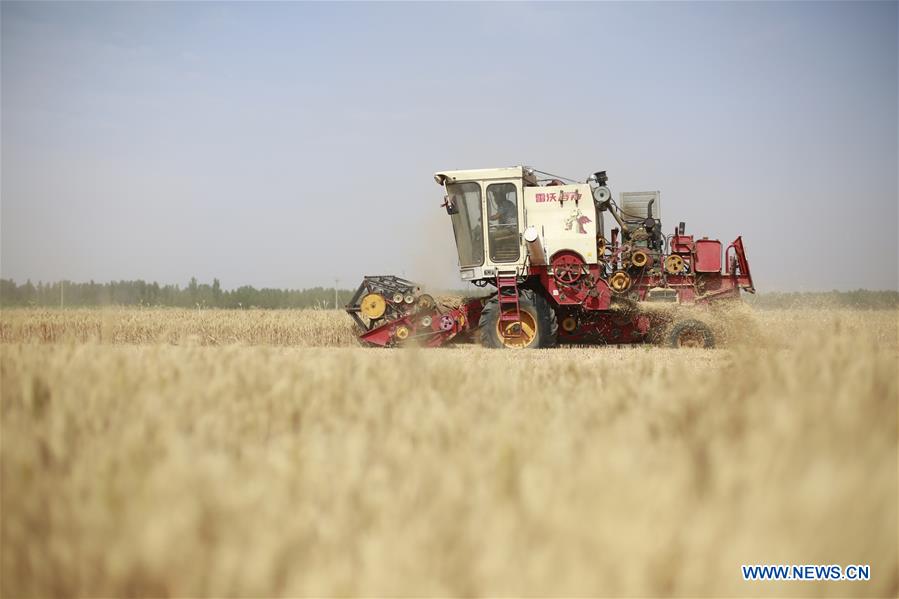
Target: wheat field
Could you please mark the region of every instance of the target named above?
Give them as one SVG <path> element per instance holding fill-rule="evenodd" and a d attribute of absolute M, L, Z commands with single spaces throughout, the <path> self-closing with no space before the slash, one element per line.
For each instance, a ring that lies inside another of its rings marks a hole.
<path fill-rule="evenodd" d="M 897 568 L 897 366 L 899 362 L 899 311 L 755 311 L 744 309 L 721 321 L 728 343 L 716 350 L 633 347 L 577 347 L 515 352 L 464 345 L 435 350 L 358 348 L 348 316 L 328 311 L 103 310 L 3 310 L 0 314 L 0 548 L 0 594 L 5 597 L 90 596 L 190 597 L 297 596 L 896 596 L 899 591 Z M 757 563 L 871 565 L 869 582 L 743 582 L 740 565 Z"/>

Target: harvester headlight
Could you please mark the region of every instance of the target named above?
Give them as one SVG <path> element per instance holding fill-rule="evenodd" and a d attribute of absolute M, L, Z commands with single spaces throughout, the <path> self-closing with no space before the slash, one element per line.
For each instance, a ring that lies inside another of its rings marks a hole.
<path fill-rule="evenodd" d="M 594 189 L 593 192 L 594 199 L 597 204 L 601 204 L 610 200 L 611 198 L 611 192 L 608 187 L 600 186 Z"/>

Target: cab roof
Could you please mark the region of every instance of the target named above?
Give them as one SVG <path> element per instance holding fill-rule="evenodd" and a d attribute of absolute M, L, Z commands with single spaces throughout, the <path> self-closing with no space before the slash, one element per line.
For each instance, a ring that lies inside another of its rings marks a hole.
<path fill-rule="evenodd" d="M 457 182 L 502 179 L 508 179 L 523 178 L 527 183 L 536 184 L 537 180 L 533 170 L 527 166 L 520 166 L 497 168 L 441 171 L 434 174 L 435 181 L 440 185 L 451 184 Z"/>

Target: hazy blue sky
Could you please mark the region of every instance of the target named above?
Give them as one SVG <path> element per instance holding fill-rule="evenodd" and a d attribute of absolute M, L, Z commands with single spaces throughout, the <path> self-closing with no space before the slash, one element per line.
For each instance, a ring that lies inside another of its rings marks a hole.
<path fill-rule="evenodd" d="M 354 285 L 365 274 L 402 273 L 434 285 L 458 281 L 450 222 L 438 206 L 443 196 L 431 176 L 437 170 L 526 164 L 579 179 L 605 168 L 613 191 L 659 189 L 665 231 L 684 219 L 690 232 L 729 240 L 742 233 L 759 289 L 897 288 L 897 134 L 898 26 L 897 3 L 633 3 L 559 4 L 40 3 L 2 5 L 2 276 L 23 280 L 143 279 L 182 283 L 219 277 L 226 288 L 247 284 L 270 286 Z"/>

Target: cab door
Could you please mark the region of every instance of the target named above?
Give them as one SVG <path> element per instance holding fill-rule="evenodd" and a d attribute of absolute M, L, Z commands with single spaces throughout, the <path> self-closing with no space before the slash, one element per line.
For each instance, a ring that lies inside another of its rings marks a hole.
<path fill-rule="evenodd" d="M 485 206 L 487 229 L 487 245 L 489 261 L 499 266 L 518 263 L 522 255 L 520 228 L 522 217 L 522 205 L 520 187 L 519 183 L 515 181 L 488 182 L 488 180 L 485 184 Z"/>

